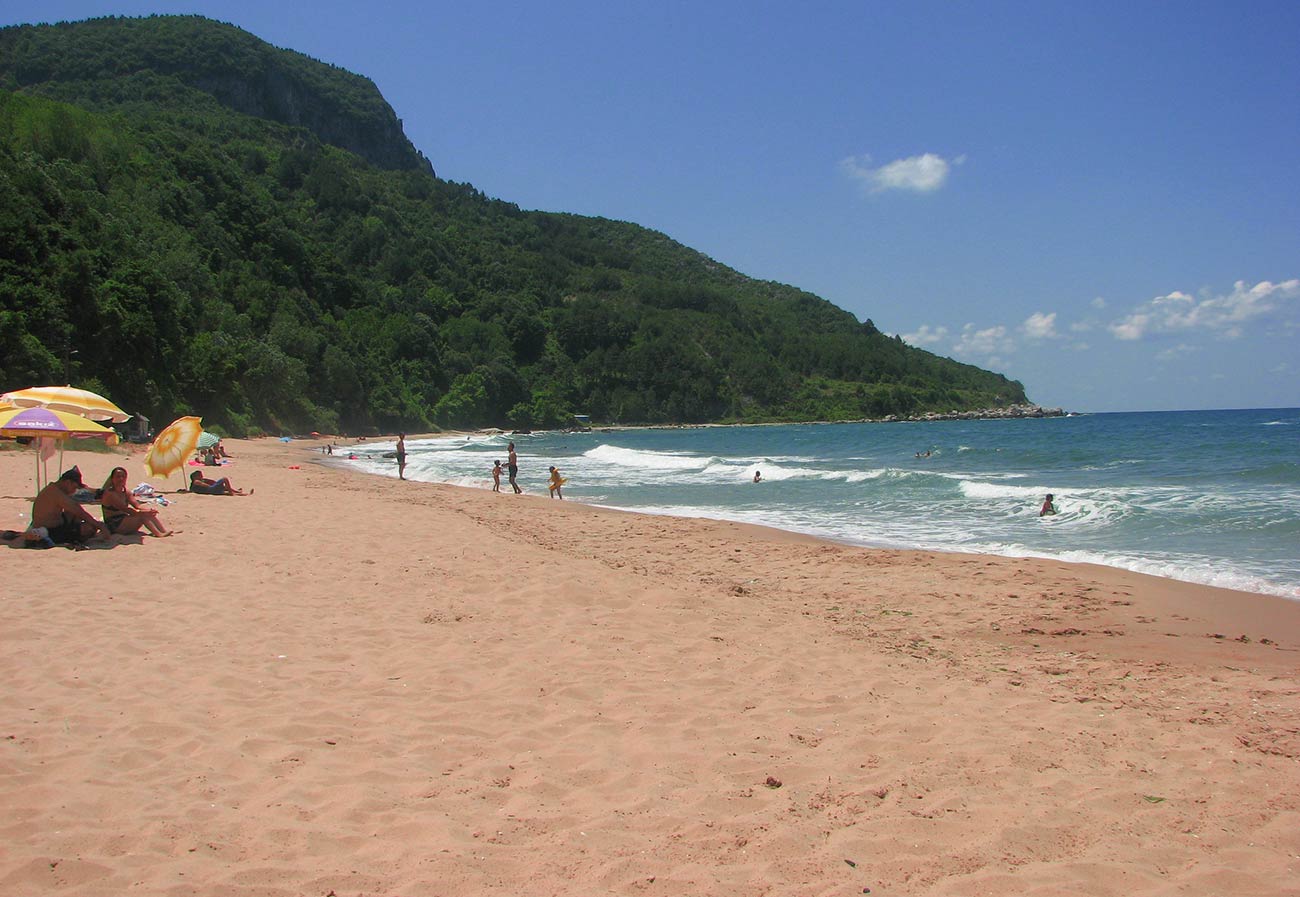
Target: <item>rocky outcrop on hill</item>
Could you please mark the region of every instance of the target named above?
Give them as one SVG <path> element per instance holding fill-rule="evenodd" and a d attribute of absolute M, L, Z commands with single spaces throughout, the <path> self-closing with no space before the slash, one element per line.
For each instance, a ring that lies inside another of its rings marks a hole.
<path fill-rule="evenodd" d="M 433 174 L 431 163 L 405 138 L 401 121 L 370 79 L 292 51 L 279 49 L 234 26 L 195 16 L 154 16 L 138 19 L 110 17 L 76 23 L 0 28 L 0 88 L 37 92 L 63 101 L 104 107 L 124 100 L 104 88 L 104 79 L 154 79 L 150 91 L 166 90 L 166 82 L 201 91 L 236 112 L 308 130 L 325 143 L 349 150 L 377 167 L 389 170 L 421 170 Z"/>
<path fill-rule="evenodd" d="M 991 408 L 969 411 L 953 411 L 945 413 L 932 412 L 904 417 L 891 415 L 883 419 L 884 422 L 909 421 L 971 420 L 994 419 L 1043 418 L 1068 416 L 1068 413 L 1061 408 L 1046 408 L 1031 404 L 1023 404 L 997 408 Z"/>

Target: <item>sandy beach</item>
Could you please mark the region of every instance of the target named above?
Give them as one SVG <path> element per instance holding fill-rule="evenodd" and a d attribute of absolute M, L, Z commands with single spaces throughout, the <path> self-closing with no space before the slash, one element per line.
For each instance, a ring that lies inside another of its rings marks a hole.
<path fill-rule="evenodd" d="M 1300 603 L 1061 562 L 860 549 L 737 524 L 620 513 L 549 499 L 359 475 L 322 464 L 314 444 L 228 440 L 235 462 L 222 472 L 253 497 L 179 495 L 180 475 L 166 484 L 173 538 L 114 538 L 83 551 L 0 548 L 0 895 L 203 895 L 207 897 L 423 897 L 484 894 L 629 895 L 1300 895 Z M 24 527 L 33 486 L 31 454 L 0 451 L 0 528 Z M 123 455 L 71 453 L 96 487 Z M 133 486 L 144 478 L 139 452 L 125 460 Z"/>

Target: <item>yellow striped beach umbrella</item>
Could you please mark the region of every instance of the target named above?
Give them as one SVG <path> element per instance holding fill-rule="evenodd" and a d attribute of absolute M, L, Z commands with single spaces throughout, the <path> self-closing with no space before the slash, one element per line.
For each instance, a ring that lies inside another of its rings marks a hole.
<path fill-rule="evenodd" d="M 120 423 L 127 421 L 131 416 L 106 398 L 90 391 L 68 386 L 41 386 L 0 394 L 0 401 L 22 407 L 42 407 L 73 414 L 93 420 Z"/>

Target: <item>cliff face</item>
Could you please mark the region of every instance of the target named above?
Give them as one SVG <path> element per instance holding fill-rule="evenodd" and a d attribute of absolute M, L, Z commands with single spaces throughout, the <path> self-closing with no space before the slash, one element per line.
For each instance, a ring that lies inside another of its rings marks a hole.
<path fill-rule="evenodd" d="M 351 151 L 377 167 L 390 170 L 419 169 L 433 175 L 432 165 L 407 141 L 400 121 L 388 104 L 380 99 L 381 108 L 341 110 L 330 96 L 305 83 L 291 72 L 272 64 L 256 73 L 215 72 L 196 77 L 188 84 L 211 95 L 224 105 L 243 114 L 309 130 L 323 142 Z M 379 95 L 373 83 L 366 80 L 364 85 Z"/>
<path fill-rule="evenodd" d="M 434 173 L 430 163 L 406 139 L 399 119 L 371 80 L 292 51 L 279 49 L 233 26 L 194 16 L 156 16 L 142 19 L 110 18 L 45 26 L 17 26 L 0 29 L 0 87 L 49 95 L 67 100 L 76 97 L 81 86 L 148 72 L 174 80 L 177 84 L 202 91 L 236 112 L 310 130 L 323 142 L 352 151 L 375 166 L 391 170 L 414 169 Z M 90 91 L 79 99 L 105 106 L 103 91 Z"/>

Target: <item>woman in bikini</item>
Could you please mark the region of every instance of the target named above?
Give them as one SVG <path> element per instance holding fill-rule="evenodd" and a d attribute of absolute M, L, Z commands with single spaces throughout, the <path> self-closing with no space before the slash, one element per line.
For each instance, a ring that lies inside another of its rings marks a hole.
<path fill-rule="evenodd" d="M 117 535 L 135 534 L 142 526 L 157 538 L 174 534 L 160 522 L 156 509 L 143 507 L 127 488 L 127 471 L 121 467 L 114 467 L 104 484 L 101 494 L 101 500 L 103 520 L 110 533 Z"/>

